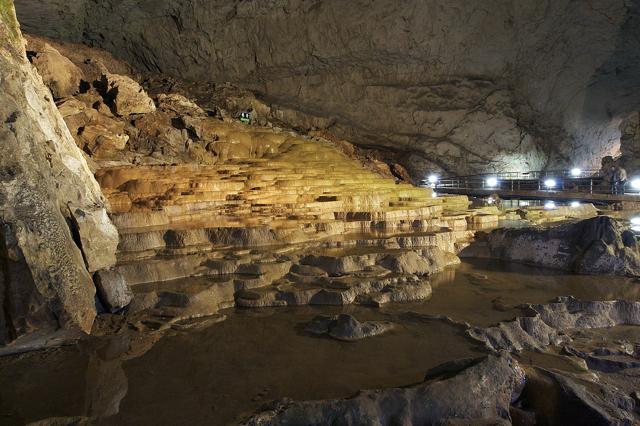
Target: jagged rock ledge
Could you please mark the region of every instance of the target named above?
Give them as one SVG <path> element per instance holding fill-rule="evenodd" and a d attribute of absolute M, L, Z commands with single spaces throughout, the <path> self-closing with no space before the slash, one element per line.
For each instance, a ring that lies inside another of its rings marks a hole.
<path fill-rule="evenodd" d="M 640 276 L 640 253 L 637 240 L 633 232 L 611 217 L 601 216 L 575 223 L 571 223 L 549 228 L 534 227 L 515 229 L 497 229 L 487 233 L 477 233 L 475 242 L 460 253 L 460 257 L 494 258 L 583 274 L 594 274 Z"/>
<path fill-rule="evenodd" d="M 517 398 L 524 384 L 524 373 L 515 360 L 505 354 L 497 356 L 491 355 L 485 359 L 469 360 L 456 364 L 450 364 L 427 376 L 424 383 L 404 388 L 395 388 L 382 390 L 362 391 L 353 398 L 346 399 L 298 402 L 289 400 L 274 402 L 272 406 L 241 423 L 246 426 L 260 426 L 290 424 L 323 425 L 329 424 L 352 425 L 399 424 L 445 424 L 455 422 L 471 424 L 510 424 L 509 409 L 511 402 Z"/>
<path fill-rule="evenodd" d="M 621 325 L 640 325 L 640 302 L 624 301 L 591 301 L 587 302 L 579 301 L 572 297 L 561 297 L 550 304 L 526 305 L 525 309 L 529 311 L 531 315 L 517 318 L 509 322 L 503 322 L 493 327 L 485 328 L 471 327 L 466 331 L 469 336 L 484 343 L 487 348 L 496 351 L 504 350 L 513 351 L 532 350 L 541 351 L 551 345 L 561 345 L 571 341 L 568 331 L 580 329 L 605 328 Z"/>

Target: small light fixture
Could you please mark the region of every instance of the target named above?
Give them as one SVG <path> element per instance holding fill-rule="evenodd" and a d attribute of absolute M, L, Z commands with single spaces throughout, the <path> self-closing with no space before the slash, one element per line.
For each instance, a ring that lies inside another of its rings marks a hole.
<path fill-rule="evenodd" d="M 640 178 L 634 178 L 631 182 L 631 187 L 635 190 L 640 190 Z"/>
<path fill-rule="evenodd" d="M 437 175 L 433 174 L 428 177 L 428 182 L 431 184 L 435 184 L 437 183 L 439 179 Z"/>
<path fill-rule="evenodd" d="M 580 202 L 576 201 L 572 201 L 570 204 L 570 205 L 572 208 L 576 208 L 580 206 Z"/>
<path fill-rule="evenodd" d="M 493 204 L 495 200 L 491 197 L 490 196 L 487 200 L 488 204 Z"/>
<path fill-rule="evenodd" d="M 630 219 L 630 223 L 635 226 L 640 226 L 640 217 L 633 217 Z"/>
<path fill-rule="evenodd" d="M 498 184 L 498 179 L 495 177 L 490 177 L 486 179 L 486 186 L 490 188 L 495 188 Z"/>
<path fill-rule="evenodd" d="M 556 205 L 554 201 L 546 201 L 544 205 L 544 208 L 548 210 L 555 209 L 556 207 Z"/>
<path fill-rule="evenodd" d="M 570 172 L 572 177 L 578 177 L 582 174 L 582 170 L 579 168 L 572 168 Z"/>
<path fill-rule="evenodd" d="M 544 182 L 545 187 L 549 188 L 550 189 L 555 187 L 557 183 L 555 179 L 546 179 Z"/>

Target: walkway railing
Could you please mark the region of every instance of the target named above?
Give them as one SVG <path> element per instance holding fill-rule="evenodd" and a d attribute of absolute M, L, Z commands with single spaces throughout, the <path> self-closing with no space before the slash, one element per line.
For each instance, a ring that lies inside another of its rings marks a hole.
<path fill-rule="evenodd" d="M 612 188 L 608 180 L 604 179 L 600 172 L 594 170 L 584 171 L 576 169 L 572 170 L 516 172 L 503 172 L 499 173 L 454 177 L 437 178 L 433 176 L 423 181 L 423 185 L 432 187 L 441 192 L 453 192 L 460 193 L 464 191 L 474 192 L 519 193 L 544 191 L 545 192 L 563 192 L 593 194 L 612 194 L 612 192 L 621 192 L 621 188 Z M 635 181 L 631 184 L 627 183 L 625 189 L 626 193 L 638 193 L 640 189 L 640 181 Z"/>

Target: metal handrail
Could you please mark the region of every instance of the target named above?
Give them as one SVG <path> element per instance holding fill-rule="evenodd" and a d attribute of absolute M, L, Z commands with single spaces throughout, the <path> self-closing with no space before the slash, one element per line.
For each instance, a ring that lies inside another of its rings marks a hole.
<path fill-rule="evenodd" d="M 611 185 L 609 181 L 605 179 L 600 171 L 590 170 L 577 172 L 570 170 L 559 170 L 553 171 L 506 172 L 442 178 L 430 183 L 426 178 L 423 182 L 426 186 L 430 186 L 438 190 L 454 189 L 459 190 L 481 190 L 501 192 L 517 192 L 521 191 L 574 192 L 594 194 L 611 194 L 621 190 Z M 639 192 L 628 185 L 625 188 L 626 192 Z"/>
<path fill-rule="evenodd" d="M 508 172 L 501 172 L 477 174 L 462 176 L 446 176 L 442 179 L 448 179 L 464 177 L 469 178 L 485 178 L 494 177 L 498 179 L 508 180 L 515 179 L 531 179 L 554 178 L 574 178 L 597 177 L 603 177 L 601 170 L 580 170 L 578 174 L 574 174 L 574 170 L 547 170 L 543 171 L 532 171 L 518 172 L 514 171 Z"/>

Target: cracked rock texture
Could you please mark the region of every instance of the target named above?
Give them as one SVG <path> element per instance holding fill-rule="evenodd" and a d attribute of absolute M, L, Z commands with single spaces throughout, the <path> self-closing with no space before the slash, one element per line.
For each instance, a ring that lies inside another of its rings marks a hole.
<path fill-rule="evenodd" d="M 385 150 L 389 157 L 404 164 L 415 178 L 422 178 L 429 170 L 463 173 L 499 170 L 520 170 L 573 165 L 598 168 L 601 156 L 617 153 L 621 121 L 640 107 L 640 60 L 637 53 L 640 43 L 640 2 L 636 0 L 486 0 L 401 0 L 352 1 L 332 0 L 274 0 L 266 1 L 214 0 L 103 1 L 17 0 L 20 19 L 27 31 L 62 39 L 85 42 L 111 51 L 140 69 L 170 74 L 201 82 L 233 82 L 255 91 L 272 107 L 264 112 L 303 129 L 322 128 L 362 146 Z"/>
<path fill-rule="evenodd" d="M 487 328 L 472 328 L 467 331 L 469 336 L 484 343 L 488 348 L 496 351 L 505 350 L 511 351 L 532 350 L 540 351 L 550 345 L 559 345 L 572 340 L 565 332 L 569 330 L 613 327 L 619 325 L 640 325 L 640 303 L 622 300 L 616 301 L 591 301 L 587 302 L 579 301 L 572 297 L 561 297 L 549 304 L 529 305 L 532 316 L 517 317 L 514 321 L 502 322 L 495 326 Z"/>
<path fill-rule="evenodd" d="M 526 406 L 530 405 L 538 407 L 536 411 L 535 422 L 530 424 L 576 424 L 607 425 L 634 425 L 638 423 L 636 404 L 632 398 L 616 386 L 609 383 L 607 379 L 588 379 L 574 375 L 543 368 L 536 368 L 526 371 L 527 384 L 522 394 Z M 628 377 L 628 382 L 633 383 L 635 378 Z"/>
<path fill-rule="evenodd" d="M 637 113 L 630 114 L 622 123 L 620 127 L 621 131 L 621 136 L 620 140 L 622 156 L 621 161 L 626 169 L 632 171 L 640 170 L 640 112 L 635 112 Z"/>
<path fill-rule="evenodd" d="M 534 227 L 515 229 L 498 229 L 489 233 L 477 234 L 477 241 L 460 253 L 460 257 L 494 258 L 583 274 L 591 274 L 640 276 L 640 256 L 637 240 L 632 231 L 626 228 L 619 222 L 607 216 L 600 216 L 575 223 L 571 223 L 551 228 Z"/>
<path fill-rule="evenodd" d="M 115 251 L 118 241 L 117 231 L 108 218 L 100 189 L 80 151 L 76 146 L 43 81 L 27 59 L 22 38 L 16 19 L 12 1 L 2 0 L 0 4 L 0 80 L 0 139 L 4 145 L 0 159 L 0 345 L 38 331 L 45 334 L 59 329 L 90 330 L 96 313 L 94 300 L 95 288 L 89 271 L 115 263 Z"/>
<path fill-rule="evenodd" d="M 308 425 L 324 425 L 328 424 L 343 425 L 420 424 L 485 424 L 502 425 L 511 424 L 509 406 L 512 398 L 517 397 L 524 380 L 524 373 L 517 363 L 507 353 L 499 356 L 491 355 L 484 359 L 469 361 L 457 368 L 458 371 L 445 371 L 440 375 L 429 375 L 426 382 L 413 386 L 380 390 L 362 391 L 352 398 L 348 399 L 309 401 L 302 402 L 285 400 L 274 404 L 271 409 L 267 409 L 255 415 L 242 424 L 250 426 L 283 425 L 303 424 Z"/>

